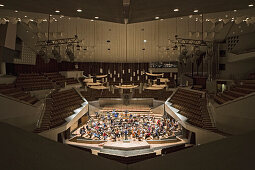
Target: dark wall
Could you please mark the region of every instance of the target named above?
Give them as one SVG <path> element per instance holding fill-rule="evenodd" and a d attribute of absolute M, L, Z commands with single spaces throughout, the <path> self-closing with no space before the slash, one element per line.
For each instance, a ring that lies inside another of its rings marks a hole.
<path fill-rule="evenodd" d="M 13 74 L 16 75 L 20 73 L 34 73 L 51 72 L 68 71 L 72 70 L 76 70 L 75 67 L 76 63 L 78 66 L 78 70 L 84 71 L 84 75 L 93 74 L 91 75 L 96 75 L 101 74 L 100 72 L 100 68 L 103 68 L 103 74 L 107 74 L 109 69 L 112 74 L 115 69 L 117 73 L 122 73 L 121 69 L 122 70 L 125 69 L 125 76 L 130 77 L 133 72 L 137 70 L 143 70 L 148 71 L 149 64 L 147 63 L 97 63 L 77 62 L 72 63 L 70 62 L 65 62 L 57 63 L 57 61 L 53 59 L 50 60 L 49 63 L 45 63 L 44 60 L 39 57 L 37 57 L 36 64 L 34 65 L 15 64 L 11 67 L 13 67 Z M 131 69 L 131 73 L 129 75 L 128 73 L 128 69 Z"/>

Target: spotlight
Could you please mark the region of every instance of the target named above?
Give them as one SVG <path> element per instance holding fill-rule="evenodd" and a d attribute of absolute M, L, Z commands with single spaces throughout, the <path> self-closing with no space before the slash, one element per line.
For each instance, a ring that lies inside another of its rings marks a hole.
<path fill-rule="evenodd" d="M 198 10 L 194 10 L 194 13 L 198 13 Z"/>
<path fill-rule="evenodd" d="M 178 9 L 174 9 L 174 12 L 178 12 L 180 10 Z"/>
<path fill-rule="evenodd" d="M 58 10 L 54 11 L 57 13 L 60 13 L 60 11 Z"/>
<path fill-rule="evenodd" d="M 82 12 L 82 9 L 77 9 L 77 12 Z"/>
<path fill-rule="evenodd" d="M 155 16 L 155 19 L 159 19 L 158 15 L 156 18 Z"/>
<path fill-rule="evenodd" d="M 247 6 L 252 7 L 255 5 L 251 4 Z"/>
<path fill-rule="evenodd" d="M 96 15 L 95 19 L 99 19 L 98 15 L 97 17 Z"/>
<path fill-rule="evenodd" d="M 4 7 L 4 5 L 2 4 L 0 4 L 0 7 Z"/>

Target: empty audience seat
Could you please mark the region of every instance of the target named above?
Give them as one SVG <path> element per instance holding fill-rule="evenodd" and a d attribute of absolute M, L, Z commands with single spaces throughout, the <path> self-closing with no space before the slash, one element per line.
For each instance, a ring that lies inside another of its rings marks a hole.
<path fill-rule="evenodd" d="M 254 92 L 255 92 L 255 80 L 243 80 L 238 82 L 237 83 L 237 84 L 232 86 L 230 89 L 230 90 L 225 91 L 222 93 L 217 93 L 214 97 L 215 102 L 217 102 L 219 104 L 223 104 L 229 101 L 231 101 L 240 97 L 242 97 Z"/>
<path fill-rule="evenodd" d="M 81 107 L 81 105 L 84 101 L 81 97 L 74 89 L 72 89 L 68 90 L 55 92 L 52 93 L 46 101 L 46 106 L 45 110 L 41 123 L 40 127 L 34 130 L 36 131 L 33 132 L 39 133 L 46 130 L 56 127 L 64 123 L 65 123 L 65 119 L 73 114 L 74 114 L 74 110 Z"/>
<path fill-rule="evenodd" d="M 215 127 L 213 127 L 209 114 L 207 110 L 207 103 L 206 98 L 202 97 L 202 93 L 197 92 L 186 89 L 181 89 L 181 88 L 176 91 L 176 92 L 169 101 L 172 103 L 172 106 L 178 109 L 180 114 L 188 118 L 187 122 L 195 126 L 209 130 L 215 130 Z"/>
<path fill-rule="evenodd" d="M 15 85 L 13 84 L 0 84 L 0 93 L 13 98 L 26 102 L 32 104 L 34 104 L 39 101 L 38 100 L 36 97 L 32 97 L 29 92 L 25 92 L 20 88 L 15 87 Z"/>
<path fill-rule="evenodd" d="M 29 74 L 21 74 L 17 77 L 16 82 L 16 86 L 23 89 L 23 90 L 27 91 L 40 90 L 49 89 L 53 89 L 54 87 L 52 82 L 44 76 L 37 73 L 31 73 Z"/>

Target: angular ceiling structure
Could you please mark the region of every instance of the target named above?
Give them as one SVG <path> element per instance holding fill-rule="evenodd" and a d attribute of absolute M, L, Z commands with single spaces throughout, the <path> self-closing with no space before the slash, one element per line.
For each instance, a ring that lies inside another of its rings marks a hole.
<path fill-rule="evenodd" d="M 210 13 L 243 9 L 250 8 L 251 0 L 213 0 L 215 1 L 207 0 L 187 0 L 183 1 L 173 0 L 159 0 L 161 1 L 153 0 L 63 0 L 59 1 L 45 0 L 24 0 L 20 1 L 14 0 L 1 0 L 0 3 L 4 5 L 1 9 L 5 9 L 29 12 L 32 12 L 48 14 L 55 14 L 73 17 L 77 17 L 89 19 L 95 19 L 95 17 L 99 17 L 99 20 L 114 22 L 119 23 L 134 23 L 153 20 L 157 17 L 160 18 L 169 18 L 185 16 L 189 15 L 194 14 L 194 10 L 198 10 L 198 13 Z M 78 8 L 82 10 L 82 12 L 77 12 Z M 174 11 L 174 9 L 179 9 L 179 11 Z M 59 10 L 59 13 L 54 12 Z"/>

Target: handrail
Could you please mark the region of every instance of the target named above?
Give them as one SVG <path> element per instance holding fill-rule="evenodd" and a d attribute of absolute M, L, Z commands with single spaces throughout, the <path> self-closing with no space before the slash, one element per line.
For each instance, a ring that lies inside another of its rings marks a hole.
<path fill-rule="evenodd" d="M 88 103 L 87 99 L 83 97 L 79 91 L 75 88 L 73 88 L 79 95 L 83 100 L 86 100 L 84 101 Z"/>
<path fill-rule="evenodd" d="M 42 121 L 42 117 L 43 119 L 46 108 L 46 100 L 48 99 L 52 99 L 48 97 L 50 96 L 49 95 L 55 90 L 50 90 L 49 94 L 46 94 L 44 99 L 43 100 L 43 106 L 42 110 L 40 114 L 40 116 L 37 122 L 37 128 L 40 128 Z"/>
<path fill-rule="evenodd" d="M 0 93 L 0 97 L 1 96 L 5 98 L 7 98 L 14 101 L 24 104 L 31 106 L 36 108 L 37 107 L 27 102 L 14 98 Z"/>
<path fill-rule="evenodd" d="M 216 127 L 216 123 L 214 117 L 213 116 L 213 112 L 211 107 L 212 107 L 210 102 L 209 101 L 210 98 L 208 94 L 206 92 L 205 98 L 206 96 L 206 108 L 210 117 L 211 120 L 211 124 L 212 123 L 214 127 Z"/>
<path fill-rule="evenodd" d="M 46 109 L 46 99 L 44 99 L 43 106 L 42 110 L 41 111 L 40 116 L 37 122 L 37 128 L 40 128 L 42 121 L 42 119 L 44 115 L 44 113 Z"/>

